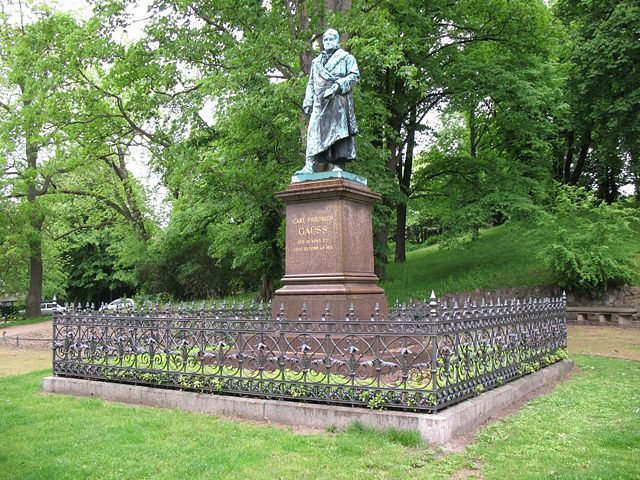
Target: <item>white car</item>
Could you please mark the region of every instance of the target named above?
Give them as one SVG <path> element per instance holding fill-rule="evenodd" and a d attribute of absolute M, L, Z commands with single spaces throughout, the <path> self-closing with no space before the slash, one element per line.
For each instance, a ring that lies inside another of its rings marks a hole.
<path fill-rule="evenodd" d="M 56 302 L 44 302 L 46 303 L 41 303 L 41 311 L 42 315 L 50 315 L 54 313 L 54 312 L 59 313 L 63 313 L 67 311 L 66 307 L 58 305 Z"/>
<path fill-rule="evenodd" d="M 121 310 L 128 309 L 135 309 L 135 302 L 131 299 L 117 299 L 108 304 L 104 304 L 100 307 L 99 311 L 104 312 Z"/>

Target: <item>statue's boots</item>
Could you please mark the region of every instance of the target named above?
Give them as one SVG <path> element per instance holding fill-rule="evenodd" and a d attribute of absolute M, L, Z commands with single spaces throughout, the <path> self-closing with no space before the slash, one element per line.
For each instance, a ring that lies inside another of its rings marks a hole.
<path fill-rule="evenodd" d="M 295 172 L 294 175 L 307 174 L 315 173 L 314 172 L 314 161 L 308 158 L 305 161 L 305 163 L 304 167 L 300 170 Z"/>

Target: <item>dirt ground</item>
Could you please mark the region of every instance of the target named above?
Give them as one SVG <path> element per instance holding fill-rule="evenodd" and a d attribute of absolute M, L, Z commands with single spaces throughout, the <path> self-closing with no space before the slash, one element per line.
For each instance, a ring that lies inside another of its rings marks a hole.
<path fill-rule="evenodd" d="M 569 354 L 584 354 L 619 358 L 640 361 L 640 329 L 632 328 L 627 328 L 623 329 L 611 326 L 604 327 L 596 326 L 590 326 L 568 325 L 568 346 Z"/>

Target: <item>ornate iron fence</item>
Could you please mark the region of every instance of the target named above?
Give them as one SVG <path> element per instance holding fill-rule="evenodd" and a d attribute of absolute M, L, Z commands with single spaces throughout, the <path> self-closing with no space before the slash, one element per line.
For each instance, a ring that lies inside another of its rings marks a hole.
<path fill-rule="evenodd" d="M 381 408 L 434 412 L 517 378 L 563 358 L 566 345 L 565 298 L 474 302 L 438 301 L 433 295 L 431 300 L 392 308 L 388 320 L 375 313 L 370 319 L 358 320 L 351 314 L 344 319 L 333 319 L 328 309 L 320 320 L 307 319 L 304 311 L 297 319 L 270 318 L 270 307 L 254 306 L 183 308 L 151 308 L 136 312 L 101 313 L 77 308 L 54 316 L 53 337 L 53 370 L 55 375 L 224 394 Z"/>

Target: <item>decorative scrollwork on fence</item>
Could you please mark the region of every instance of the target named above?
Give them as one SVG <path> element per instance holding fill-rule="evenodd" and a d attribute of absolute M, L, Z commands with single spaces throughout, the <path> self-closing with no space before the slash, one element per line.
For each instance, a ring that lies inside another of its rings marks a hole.
<path fill-rule="evenodd" d="M 430 300 L 393 307 L 387 320 L 377 310 L 371 318 L 359 321 L 352 312 L 343 320 L 333 318 L 329 307 L 320 320 L 308 319 L 305 310 L 295 319 L 287 319 L 282 312 L 272 319 L 270 305 L 232 305 L 179 307 L 150 305 L 139 311 L 96 312 L 90 309 L 70 306 L 67 312 L 55 315 L 53 330 L 53 368 L 56 375 L 216 393 L 347 405 L 434 412 L 512 380 L 559 359 L 566 344 L 565 298 L 517 300 L 439 301 L 433 295 Z"/>

